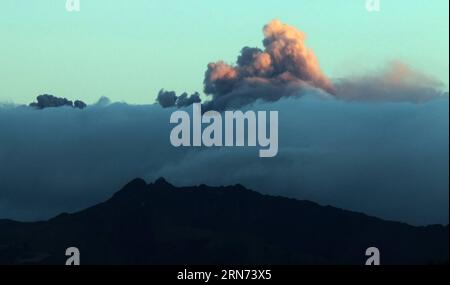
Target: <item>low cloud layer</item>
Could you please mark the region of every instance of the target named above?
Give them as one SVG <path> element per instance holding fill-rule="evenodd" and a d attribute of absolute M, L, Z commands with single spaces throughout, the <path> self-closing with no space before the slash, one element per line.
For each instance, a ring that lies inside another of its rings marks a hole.
<path fill-rule="evenodd" d="M 156 105 L 136 106 L 115 103 L 93 105 L 80 112 L 70 108 L 50 108 L 37 112 L 28 107 L 0 107 L 0 217 L 29 220 L 47 218 L 62 212 L 79 210 L 107 199 L 134 177 L 142 177 L 150 181 L 163 176 L 177 185 L 191 185 L 204 183 L 214 185 L 241 184 L 264 193 L 310 200 L 395 220 L 405 221 L 416 224 L 448 223 L 448 129 L 448 97 L 433 99 L 422 104 L 396 103 L 369 104 L 362 102 L 350 102 L 308 94 L 301 99 L 285 98 L 271 104 L 254 104 L 252 110 L 279 110 L 279 154 L 271 159 L 259 159 L 256 148 L 174 148 L 168 139 L 173 125 L 168 124 L 172 109 L 164 109 Z"/>

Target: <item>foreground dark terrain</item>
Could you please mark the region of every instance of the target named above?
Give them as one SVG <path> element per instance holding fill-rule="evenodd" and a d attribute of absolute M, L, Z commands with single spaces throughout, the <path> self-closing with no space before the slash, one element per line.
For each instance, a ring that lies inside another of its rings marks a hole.
<path fill-rule="evenodd" d="M 48 221 L 29 223 L 0 220 L 0 264 L 65 264 L 65 249 L 74 246 L 81 251 L 81 264 L 362 264 L 366 261 L 365 250 L 375 245 L 381 251 L 381 264 L 437 264 L 448 263 L 448 226 L 415 227 L 397 222 L 390 222 L 360 214 L 310 202 L 263 195 L 246 189 L 240 185 L 225 187 L 212 187 L 204 186 L 176 188 L 162 179 L 147 185 L 144 180 L 136 179 L 128 184 L 108 201 L 74 214 L 62 214 Z"/>

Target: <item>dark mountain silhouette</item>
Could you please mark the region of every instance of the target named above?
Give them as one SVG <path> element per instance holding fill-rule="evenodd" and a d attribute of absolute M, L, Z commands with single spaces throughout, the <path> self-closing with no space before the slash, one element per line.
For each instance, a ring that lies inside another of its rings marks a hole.
<path fill-rule="evenodd" d="M 366 259 L 365 252 L 368 247 L 376 246 L 381 251 L 381 264 L 439 264 L 448 262 L 448 226 L 415 227 L 403 223 L 391 222 L 328 206 L 324 207 L 311 202 L 263 195 L 246 189 L 240 185 L 225 187 L 211 187 L 205 186 L 176 188 L 163 179 L 147 185 L 142 179 L 135 179 L 107 201 L 77 213 L 60 215 L 48 221 L 27 223 L 4 220 L 0 220 L 0 264 L 65 264 L 65 249 L 74 246 L 80 248 L 81 264 L 358 264 L 363 265 Z"/>

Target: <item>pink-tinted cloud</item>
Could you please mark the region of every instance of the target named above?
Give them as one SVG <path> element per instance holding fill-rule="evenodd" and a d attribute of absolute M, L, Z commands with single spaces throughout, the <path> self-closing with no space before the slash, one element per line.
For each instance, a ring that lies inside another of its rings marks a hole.
<path fill-rule="evenodd" d="M 393 62 L 384 70 L 380 72 L 374 72 L 364 76 L 343 78 L 331 81 L 322 71 L 314 52 L 305 44 L 306 36 L 303 32 L 294 27 L 285 24 L 277 20 L 273 20 L 263 27 L 263 49 L 255 47 L 246 47 L 242 48 L 235 64 L 229 64 L 223 61 L 219 61 L 208 64 L 204 79 L 204 92 L 210 99 L 204 103 L 203 110 L 222 110 L 238 108 L 251 104 L 259 100 L 272 102 L 284 97 L 300 96 L 313 89 L 330 95 L 337 99 L 348 101 L 385 102 L 424 102 L 448 94 L 443 91 L 443 84 L 432 78 L 412 69 L 406 65 L 399 62 Z M 181 107 L 200 101 L 198 94 L 179 101 L 173 92 L 159 92 L 158 101 L 162 106 L 175 106 L 177 102 L 182 102 Z"/>
<path fill-rule="evenodd" d="M 316 57 L 310 48 L 305 45 L 305 34 L 293 27 L 285 24 L 277 20 L 273 20 L 263 28 L 264 38 L 263 43 L 264 49 L 246 47 L 242 49 L 235 66 L 221 61 L 209 64 L 204 78 L 204 93 L 213 97 L 210 101 L 205 103 L 207 109 L 223 110 L 229 108 L 234 108 L 253 103 L 258 100 L 275 101 L 282 97 L 298 95 L 308 88 L 317 88 L 329 93 L 334 94 L 334 89 L 331 82 L 322 72 Z"/>
<path fill-rule="evenodd" d="M 412 69 L 408 66 L 400 62 L 392 62 L 386 69 L 379 72 L 364 76 L 349 78 L 338 79 L 335 84 L 336 88 L 336 94 L 337 98 L 350 101 L 385 102 L 409 102 L 418 103 L 428 101 L 438 97 L 448 95 L 443 90 L 444 85 L 439 81 L 418 71 Z"/>

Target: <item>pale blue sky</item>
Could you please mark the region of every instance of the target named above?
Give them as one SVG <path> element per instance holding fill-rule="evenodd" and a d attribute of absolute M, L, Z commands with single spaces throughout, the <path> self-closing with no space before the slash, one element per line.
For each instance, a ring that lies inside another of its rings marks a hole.
<path fill-rule="evenodd" d="M 39 94 L 48 93 L 71 99 L 81 99 L 93 104 L 100 96 L 106 96 L 115 101 L 125 101 L 131 103 L 152 103 L 158 90 L 162 88 L 178 91 L 202 91 L 202 82 L 207 63 L 222 59 L 228 62 L 234 62 L 242 46 L 261 46 L 263 25 L 272 19 L 277 18 L 304 31 L 308 36 L 307 45 L 314 50 L 324 71 L 329 77 L 334 78 L 382 68 L 389 61 L 400 60 L 423 72 L 440 79 L 448 89 L 449 67 L 449 49 L 448 0 L 381 0 L 381 12 L 369 14 L 365 9 L 365 0 L 244 0 L 211 1 L 207 0 L 169 0 L 165 1 L 141 0 L 81 0 L 81 12 L 71 14 L 65 10 L 65 0 L 2 0 L 0 6 L 0 102 L 29 103 Z"/>

